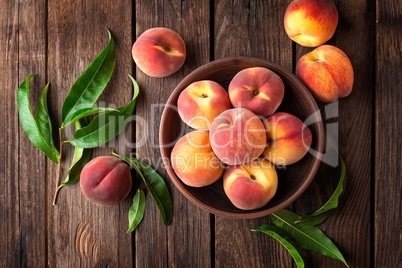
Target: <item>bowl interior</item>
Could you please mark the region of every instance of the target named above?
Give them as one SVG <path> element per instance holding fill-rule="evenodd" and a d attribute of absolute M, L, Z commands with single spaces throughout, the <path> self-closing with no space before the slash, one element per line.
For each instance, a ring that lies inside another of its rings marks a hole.
<path fill-rule="evenodd" d="M 209 212 L 222 216 L 232 218 L 253 218 L 265 216 L 275 212 L 292 203 L 308 186 L 312 180 L 319 166 L 320 158 L 308 153 L 301 161 L 286 167 L 277 167 L 278 177 L 278 187 L 276 195 L 267 205 L 259 209 L 247 211 L 236 208 L 225 195 L 223 188 L 222 178 L 210 186 L 196 188 L 185 185 L 176 175 L 171 167 L 170 158 L 171 151 L 174 145 L 184 134 L 193 130 L 180 119 L 176 107 L 179 94 L 191 83 L 202 80 L 212 80 L 220 84 L 227 90 L 231 80 L 241 70 L 252 67 L 264 67 L 273 71 L 281 77 L 285 85 L 285 96 L 277 111 L 287 112 L 299 117 L 302 121 L 315 122 L 308 125 L 313 135 L 313 139 L 311 149 L 321 155 L 324 145 L 324 132 L 320 113 L 316 103 L 311 95 L 301 82 L 292 74 L 283 68 L 266 60 L 247 57 L 236 57 L 217 60 L 202 66 L 188 75 L 176 88 L 171 95 L 166 105 L 161 120 L 160 133 L 160 144 L 161 154 L 168 174 L 176 186 L 190 201 Z"/>

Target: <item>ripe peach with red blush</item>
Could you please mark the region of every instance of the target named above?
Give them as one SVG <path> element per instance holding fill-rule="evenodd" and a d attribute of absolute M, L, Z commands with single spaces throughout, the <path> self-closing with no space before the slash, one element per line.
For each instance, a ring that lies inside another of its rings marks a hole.
<path fill-rule="evenodd" d="M 173 148 L 171 155 L 171 161 L 173 169 L 178 177 L 179 177 L 184 184 L 194 187 L 200 187 L 210 185 L 219 179 L 223 173 L 224 169 L 224 165 L 219 160 L 212 150 L 209 139 L 209 131 L 197 130 L 191 132 L 180 138 Z"/>
<path fill-rule="evenodd" d="M 216 82 L 208 80 L 202 80 L 191 84 L 180 93 L 177 104 L 179 114 L 182 120 L 191 127 L 197 129 L 209 129 L 214 119 L 220 114 L 226 110 L 231 108 L 231 104 L 226 90 Z"/>
<path fill-rule="evenodd" d="M 284 85 L 282 79 L 276 74 L 267 68 L 257 67 L 245 69 L 236 74 L 230 83 L 228 91 L 231 102 L 235 108 L 245 108 L 260 116 L 266 117 L 275 112 L 282 102 L 284 95 Z"/>
<path fill-rule="evenodd" d="M 294 41 L 303 46 L 310 47 L 316 47 L 325 43 L 332 37 L 336 29 L 338 22 L 338 13 L 335 4 L 330 0 L 295 0 L 289 4 L 284 17 L 284 25 L 287 35 Z"/>
<path fill-rule="evenodd" d="M 117 158 L 110 156 L 100 156 L 88 162 L 82 170 L 80 176 L 80 185 L 83 195 L 90 201 L 102 205 L 111 205 L 118 204 L 126 198 L 130 191 L 132 186 L 132 179 L 130 169 L 127 165 Z"/>
<path fill-rule="evenodd" d="M 354 76 L 353 67 L 349 59 L 345 53 L 337 47 L 329 45 L 323 45 L 306 54 L 299 59 L 296 68 L 296 76 L 303 82 L 318 101 L 326 103 L 332 102 L 349 95 L 352 91 L 354 80 Z"/>
<path fill-rule="evenodd" d="M 153 77 L 165 77 L 171 75 L 181 68 L 185 61 L 186 55 L 186 48 L 183 39 L 172 29 L 158 27 L 160 28 L 153 28 L 149 29 L 139 36 L 132 48 L 132 56 L 137 66 L 146 74 Z"/>
<path fill-rule="evenodd" d="M 236 165 L 251 161 L 260 156 L 264 150 L 266 143 L 266 135 L 264 126 L 261 120 L 252 112 L 246 109 L 240 108 L 236 108 L 227 110 L 218 116 L 213 122 L 210 129 L 210 140 L 212 149 L 221 161 L 229 165 Z"/>
<path fill-rule="evenodd" d="M 263 156 L 275 165 L 289 165 L 297 162 L 305 156 L 311 146 L 312 140 L 312 134 L 309 128 L 297 117 L 288 113 L 281 112 L 279 113 L 275 113 L 264 120 L 264 124 L 267 130 L 267 137 L 268 141 L 267 148 L 263 151 Z"/>
<path fill-rule="evenodd" d="M 278 184 L 278 179 L 276 171 L 273 165 L 268 160 L 261 158 L 257 158 L 251 162 L 229 167 L 225 170 L 223 181 L 224 191 L 234 206 L 240 209 L 247 210 L 257 209 L 264 206 L 272 199 L 276 192 Z"/>

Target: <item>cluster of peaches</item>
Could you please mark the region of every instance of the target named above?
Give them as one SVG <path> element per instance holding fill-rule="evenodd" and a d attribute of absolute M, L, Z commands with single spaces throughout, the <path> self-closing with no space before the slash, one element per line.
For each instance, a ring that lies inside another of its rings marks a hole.
<path fill-rule="evenodd" d="M 310 130 L 296 117 L 287 113 L 274 113 L 281 103 L 284 95 L 284 84 L 279 76 L 266 68 L 250 68 L 239 72 L 232 80 L 227 91 L 220 85 L 212 81 L 198 81 L 188 86 L 180 95 L 177 102 L 179 115 L 184 122 L 195 130 L 182 137 L 173 148 L 171 156 L 172 167 L 179 178 L 189 186 L 200 187 L 212 184 L 223 175 L 224 192 L 237 208 L 248 210 L 264 206 L 275 195 L 278 180 L 274 165 L 280 166 L 293 164 L 302 158 L 310 148 L 312 137 Z M 317 101 L 326 103 L 335 101 L 339 98 L 348 96 L 352 90 L 354 77 L 352 64 L 346 54 L 338 48 L 330 45 L 322 45 L 332 37 L 337 27 L 338 15 L 336 7 L 331 0 L 294 0 L 287 8 L 284 18 L 285 31 L 292 40 L 303 46 L 318 47 L 300 58 L 296 67 L 296 76 L 305 84 Z M 133 47 L 133 57 L 138 67 L 145 73 L 154 77 L 164 77 L 173 74 L 183 65 L 186 55 L 184 40 L 175 32 L 166 28 L 152 28 L 143 33 L 137 40 Z"/>
<path fill-rule="evenodd" d="M 303 123 L 300 119 L 288 113 L 275 113 L 283 100 L 285 88 L 281 78 L 269 69 L 260 67 L 255 67 L 242 70 L 234 76 L 230 83 L 227 91 L 218 83 L 208 80 L 199 81 L 191 84 L 182 91 L 177 101 L 177 106 L 180 117 L 184 122 L 195 130 L 180 138 L 173 148 L 171 155 L 171 164 L 176 174 L 186 185 L 194 187 L 201 187 L 209 185 L 217 181 L 223 175 L 223 182 L 224 190 L 229 199 L 237 208 L 245 210 L 257 209 L 267 204 L 277 192 L 278 178 L 274 165 L 290 165 L 300 160 L 307 152 L 310 147 L 312 139 L 311 131 Z"/>
<path fill-rule="evenodd" d="M 295 0 L 289 4 L 284 17 L 284 25 L 287 35 L 295 42 L 303 46 L 317 48 L 301 57 L 298 62 L 296 68 L 296 76 L 305 84 L 317 101 L 327 103 L 335 101 L 339 98 L 348 96 L 352 90 L 354 79 L 354 74 L 352 65 L 349 59 L 345 53 L 337 47 L 329 45 L 322 45 L 332 37 L 337 27 L 338 21 L 338 13 L 335 4 L 330 0 Z"/>
<path fill-rule="evenodd" d="M 275 166 L 291 165 L 304 157 L 311 145 L 312 137 L 311 131 L 296 117 L 287 113 L 275 113 L 282 101 L 284 94 L 284 85 L 280 77 L 266 68 L 251 68 L 240 71 L 232 80 L 227 91 L 220 85 L 212 81 L 198 81 L 188 86 L 179 96 L 177 104 L 180 117 L 186 124 L 195 129 L 180 139 L 172 149 L 171 162 L 174 170 L 179 178 L 188 186 L 201 187 L 214 183 L 223 175 L 224 191 L 235 206 L 244 210 L 256 209 L 265 205 L 276 193 L 278 181 Z M 322 45 L 332 37 L 338 24 L 338 12 L 332 0 L 295 0 L 289 4 L 284 17 L 284 27 L 287 34 L 292 40 L 303 46 L 310 47 L 319 47 L 301 57 L 296 65 L 296 76 L 305 84 L 317 101 L 325 103 L 332 102 L 351 93 L 354 79 L 352 64 L 346 54 L 338 48 L 330 45 Z M 182 67 L 186 58 L 186 47 L 182 38 L 175 32 L 166 28 L 151 28 L 143 33 L 135 42 L 132 49 L 133 58 L 137 66 L 146 74 L 153 77 L 165 77 L 174 73 Z M 98 173 L 100 182 L 106 175 L 111 182 L 117 177 L 128 177 L 125 183 L 114 183 L 124 185 L 124 189 L 131 189 L 131 179 L 128 175 L 128 170 L 116 160 L 102 158 L 97 162 L 90 163 L 81 173 L 81 187 L 84 193 L 89 199 L 106 204 L 120 202 L 129 192 L 118 187 L 112 187 L 112 194 L 105 196 L 104 201 L 98 198 L 111 187 L 100 188 L 91 197 L 90 190 L 95 186 L 89 178 L 93 171 L 103 167 L 108 172 Z"/>
<path fill-rule="evenodd" d="M 347 55 L 337 47 L 330 45 L 322 45 L 330 39 L 335 32 L 338 22 L 338 12 L 332 0 L 295 0 L 289 4 L 284 17 L 284 27 L 287 34 L 292 40 L 303 46 L 317 48 L 301 57 L 296 65 L 296 76 L 306 85 L 317 101 L 327 103 L 335 101 L 339 98 L 348 96 L 352 90 L 354 80 L 353 67 Z M 165 77 L 171 75 L 181 68 L 185 61 L 186 55 L 186 48 L 183 39 L 175 32 L 167 28 L 151 28 L 143 33 L 134 44 L 132 50 L 133 58 L 137 66 L 145 73 L 153 77 Z"/>

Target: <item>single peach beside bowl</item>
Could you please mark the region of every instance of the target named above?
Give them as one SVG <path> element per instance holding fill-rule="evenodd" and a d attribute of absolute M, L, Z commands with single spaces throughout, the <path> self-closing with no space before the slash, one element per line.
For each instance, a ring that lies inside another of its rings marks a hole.
<path fill-rule="evenodd" d="M 111 156 L 100 156 L 93 159 L 85 165 L 80 174 L 80 187 L 85 197 L 91 202 L 102 205 L 114 205 L 123 201 L 128 195 L 132 186 L 132 179 L 129 166 L 124 163 L 118 158 Z"/>
<path fill-rule="evenodd" d="M 354 73 L 352 64 L 347 55 L 340 49 L 331 45 L 323 45 L 302 56 L 299 60 L 296 67 L 296 75 L 307 87 L 316 99 L 318 101 L 325 103 L 329 103 L 349 95 L 352 91 L 354 80 Z"/>
<path fill-rule="evenodd" d="M 294 41 L 302 46 L 311 47 L 316 47 L 325 43 L 332 37 L 336 29 L 338 22 L 338 13 L 335 4 L 330 0 L 295 0 L 289 4 L 284 17 L 284 25 L 287 35 Z"/>
<path fill-rule="evenodd" d="M 183 39 L 174 31 L 167 28 L 158 27 L 149 29 L 139 36 L 132 48 L 132 56 L 137 66 L 146 74 L 153 77 L 165 77 L 171 75 L 181 68 L 184 63 L 186 56 L 186 48 Z"/>

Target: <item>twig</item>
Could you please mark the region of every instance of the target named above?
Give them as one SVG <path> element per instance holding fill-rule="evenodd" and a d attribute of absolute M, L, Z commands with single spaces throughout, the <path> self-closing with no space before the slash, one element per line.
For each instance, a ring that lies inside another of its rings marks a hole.
<path fill-rule="evenodd" d="M 60 148 L 59 161 L 58 165 L 57 180 L 55 193 L 53 201 L 53 205 L 57 204 L 56 203 L 56 199 L 58 194 L 59 188 L 58 188 L 60 181 L 60 175 L 61 165 L 62 149 L 63 145 L 62 138 L 62 130 L 60 127 L 59 132 Z"/>

